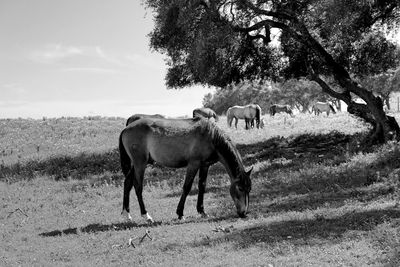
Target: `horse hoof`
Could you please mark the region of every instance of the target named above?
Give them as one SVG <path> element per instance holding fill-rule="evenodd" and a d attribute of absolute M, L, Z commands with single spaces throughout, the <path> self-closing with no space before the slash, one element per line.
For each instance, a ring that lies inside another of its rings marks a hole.
<path fill-rule="evenodd" d="M 147 213 L 141 216 L 146 220 L 146 222 L 150 224 L 154 223 L 154 221 L 152 217 Z"/>
<path fill-rule="evenodd" d="M 185 221 L 186 220 L 184 216 L 182 215 L 183 216 L 178 216 L 178 219 L 181 221 Z"/>
<path fill-rule="evenodd" d="M 130 214 L 130 213 L 125 210 L 124 209 L 121 213 L 121 214 L 125 220 L 126 219 L 127 221 L 131 221 L 130 222 L 134 220 L 132 218 Z"/>

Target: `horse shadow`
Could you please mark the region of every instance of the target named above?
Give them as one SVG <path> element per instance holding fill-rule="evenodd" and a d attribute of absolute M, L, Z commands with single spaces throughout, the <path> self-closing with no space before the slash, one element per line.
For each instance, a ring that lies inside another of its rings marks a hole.
<path fill-rule="evenodd" d="M 61 230 L 55 230 L 47 232 L 40 233 L 39 236 L 44 237 L 52 237 L 66 235 L 77 235 L 81 233 L 94 233 L 101 232 L 116 231 L 120 231 L 129 230 L 135 228 L 141 228 L 156 227 L 162 224 L 162 222 L 158 221 L 152 224 L 144 223 L 127 222 L 107 224 L 101 224 L 97 223 L 88 225 L 84 227 L 69 228 Z"/>
<path fill-rule="evenodd" d="M 142 223 L 128 222 L 105 224 L 94 223 L 83 227 L 76 227 L 39 233 L 39 236 L 44 237 L 53 237 L 67 235 L 78 235 L 84 233 L 94 233 L 103 232 L 118 231 L 122 231 L 141 228 L 155 228 L 161 226 L 166 226 L 188 224 L 202 222 L 234 221 L 238 218 L 233 213 L 222 216 L 215 217 L 209 216 L 205 218 L 199 218 L 196 216 L 190 216 L 185 220 L 180 220 L 176 218 L 168 221 L 156 221 L 150 224 L 144 222 Z"/>

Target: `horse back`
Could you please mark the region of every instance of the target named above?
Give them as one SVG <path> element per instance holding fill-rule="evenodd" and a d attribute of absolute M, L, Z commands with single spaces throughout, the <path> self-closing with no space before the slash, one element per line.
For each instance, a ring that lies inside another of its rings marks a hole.
<path fill-rule="evenodd" d="M 199 122 L 201 119 L 195 120 L 191 119 L 187 120 L 143 118 L 134 122 L 124 129 L 122 137 L 122 141 L 126 147 L 130 148 L 132 156 L 150 158 L 159 164 L 164 166 L 176 168 L 187 166 L 191 162 L 196 160 L 201 161 L 205 161 L 212 156 L 215 151 L 214 147 L 209 136 L 202 131 Z"/>

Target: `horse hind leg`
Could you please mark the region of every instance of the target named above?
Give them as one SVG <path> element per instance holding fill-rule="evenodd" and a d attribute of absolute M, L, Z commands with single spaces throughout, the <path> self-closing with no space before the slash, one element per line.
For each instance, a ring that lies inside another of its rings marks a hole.
<path fill-rule="evenodd" d="M 141 213 L 142 218 L 143 218 L 149 223 L 154 223 L 154 219 L 150 216 L 146 210 L 144 203 L 142 194 L 143 190 L 143 182 L 145 170 L 147 162 L 137 168 L 136 175 L 137 179 L 137 183 L 134 183 L 135 191 L 139 205 Z"/>
<path fill-rule="evenodd" d="M 249 123 L 250 125 L 249 119 L 245 118 L 245 129 L 248 130 L 249 128 Z"/>
<path fill-rule="evenodd" d="M 141 152 L 133 149 L 130 153 L 135 156 L 132 165 L 131 169 L 126 177 L 124 184 L 123 210 L 122 214 L 129 219 L 132 220 L 132 218 L 129 213 L 129 198 L 130 192 L 133 186 L 135 188 L 135 192 L 138 200 L 142 217 L 146 219 L 147 222 L 152 223 L 154 222 L 150 215 L 146 211 L 142 195 L 143 189 L 143 182 L 145 169 L 149 158 L 148 154 L 144 153 L 139 153 Z"/>
<path fill-rule="evenodd" d="M 127 219 L 127 220 L 132 221 L 132 218 L 130 214 L 129 201 L 130 192 L 135 181 L 136 181 L 134 168 L 133 165 L 125 178 L 124 185 L 123 205 L 122 216 Z"/>

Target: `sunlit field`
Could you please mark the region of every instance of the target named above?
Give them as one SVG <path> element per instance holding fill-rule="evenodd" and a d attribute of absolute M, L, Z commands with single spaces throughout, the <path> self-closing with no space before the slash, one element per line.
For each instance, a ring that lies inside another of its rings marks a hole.
<path fill-rule="evenodd" d="M 264 114 L 266 128 L 245 130 L 243 121 L 239 122 L 238 129 L 227 128 L 225 116 L 217 122 L 237 145 L 247 168 L 253 167 L 250 212 L 246 219 L 238 219 L 229 191 L 229 178 L 222 165 L 217 164 L 210 168 L 204 206 L 209 218 L 200 218 L 196 211 L 197 191 L 197 177 L 185 206 L 186 221 L 178 221 L 175 212 L 183 185 L 184 169 L 176 170 L 148 165 L 145 177 L 144 197 L 146 206 L 156 223 L 149 225 L 141 218 L 134 190 L 131 194 L 131 211 L 134 221 L 128 223 L 121 217 L 123 176 L 119 167 L 118 137 L 125 124 L 125 118 L 66 118 L 35 120 L 0 120 L 0 206 L 0 266 L 259 266 L 400 266 L 400 208 L 399 204 L 400 144 L 395 142 L 361 152 L 358 143 L 369 128 L 363 123 L 344 112 L 328 116 L 301 114 L 291 117 L 281 113 L 273 117 Z"/>

